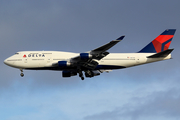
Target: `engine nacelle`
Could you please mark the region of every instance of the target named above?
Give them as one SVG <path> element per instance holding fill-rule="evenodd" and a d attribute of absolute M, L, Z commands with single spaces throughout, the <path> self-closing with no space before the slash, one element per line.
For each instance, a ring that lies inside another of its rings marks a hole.
<path fill-rule="evenodd" d="M 62 71 L 62 77 L 69 77 L 77 75 L 77 72 L 67 71 Z"/>
<path fill-rule="evenodd" d="M 58 66 L 61 67 L 67 67 L 71 65 L 71 63 L 66 61 L 58 61 Z"/>
<path fill-rule="evenodd" d="M 88 53 L 80 53 L 80 58 L 83 60 L 92 58 L 92 55 Z"/>

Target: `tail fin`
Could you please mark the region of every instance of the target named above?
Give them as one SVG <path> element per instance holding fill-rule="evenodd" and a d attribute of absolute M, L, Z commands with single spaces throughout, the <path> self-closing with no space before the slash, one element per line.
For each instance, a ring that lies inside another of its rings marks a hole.
<path fill-rule="evenodd" d="M 167 50 L 169 47 L 173 37 L 176 30 L 177 29 L 168 29 L 166 30 L 156 38 L 150 43 L 141 50 L 140 49 L 139 53 L 157 53 Z"/>

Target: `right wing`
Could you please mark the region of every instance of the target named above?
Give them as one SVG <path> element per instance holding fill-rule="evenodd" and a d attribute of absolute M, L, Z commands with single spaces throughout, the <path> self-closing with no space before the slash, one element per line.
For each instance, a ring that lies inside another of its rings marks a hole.
<path fill-rule="evenodd" d="M 84 59 L 89 58 L 90 58 L 98 60 L 102 59 L 104 57 L 110 53 L 106 51 L 115 45 L 122 40 L 125 36 L 120 36 L 122 37 L 117 38 L 119 39 L 113 40 L 110 42 L 102 46 L 88 52 L 84 53 L 80 53 L 80 55 L 76 57 L 72 58 L 72 60 L 77 61 L 75 60 L 80 60 L 82 58 L 86 58 Z"/>
<path fill-rule="evenodd" d="M 122 36 L 116 39 L 117 40 L 112 40 L 112 41 L 102 46 L 91 51 L 90 50 L 90 54 L 94 55 L 98 54 L 99 55 L 103 53 L 115 45 L 122 40 L 125 36 Z"/>
<path fill-rule="evenodd" d="M 101 60 L 101 59 L 109 54 L 110 53 L 106 51 L 115 45 L 122 40 L 125 36 L 122 36 L 115 40 L 112 40 L 112 41 L 102 46 L 88 52 L 82 53 L 81 52 L 78 56 L 71 58 L 67 61 L 58 61 L 57 63 L 53 63 L 53 66 L 66 67 L 71 66 L 79 68 L 84 68 L 90 70 L 94 70 L 98 64 L 99 63 L 95 60 Z"/>
<path fill-rule="evenodd" d="M 80 55 L 70 59 L 70 62 L 76 64 L 74 65 L 85 67 L 83 68 L 91 69 L 91 70 L 95 69 L 98 64 L 99 63 L 94 60 L 101 60 L 101 59 L 109 54 L 110 53 L 106 51 L 115 45 L 122 40 L 125 36 L 120 36 L 122 37 L 117 38 L 119 39 L 113 40 L 110 42 L 102 46 L 88 52 L 84 53 L 80 53 Z"/>
<path fill-rule="evenodd" d="M 84 79 L 82 71 L 84 71 L 86 77 L 93 77 L 99 75 L 103 72 L 108 72 L 111 70 L 98 70 L 94 69 L 98 66 L 99 62 L 98 64 L 97 60 L 100 60 L 109 54 L 110 53 L 106 51 L 115 45 L 122 40 L 125 36 L 122 36 L 117 39 L 110 42 L 102 46 L 88 52 L 82 53 L 81 53 L 77 56 L 72 58 L 68 58 L 70 59 L 66 61 L 59 61 L 56 63 L 51 64 L 54 66 L 58 66 L 59 67 L 63 70 L 62 75 L 63 73 L 63 77 L 69 77 L 74 75 L 78 75 L 76 74 L 79 73 L 79 78 L 80 76 L 83 81 Z M 68 67 L 73 68 L 73 70 L 68 70 Z"/>

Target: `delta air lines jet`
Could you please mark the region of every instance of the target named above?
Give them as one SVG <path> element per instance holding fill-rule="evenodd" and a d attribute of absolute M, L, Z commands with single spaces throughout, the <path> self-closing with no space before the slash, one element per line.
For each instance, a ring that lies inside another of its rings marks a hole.
<path fill-rule="evenodd" d="M 53 70 L 62 71 L 62 76 L 65 77 L 69 77 L 74 76 L 78 74 L 81 79 L 84 80 L 84 73 L 86 77 L 93 77 L 99 75 L 101 74 L 99 73 L 107 72 L 111 71 L 115 69 L 119 69 L 126 68 L 143 64 L 169 59 L 171 59 L 171 53 L 174 49 L 169 49 L 169 47 L 173 37 L 176 30 L 174 29 L 167 29 L 161 34 L 141 50 L 139 52 L 135 53 L 110 53 L 106 51 L 122 40 L 125 36 L 122 36 L 117 39 L 110 42 L 100 47 L 95 49 L 88 52 L 78 53 L 67 52 L 55 51 L 23 51 L 19 52 L 3 61 L 8 66 L 20 69 L 21 73 L 21 77 L 23 77 L 24 76 L 23 71 L 24 69 L 31 70 Z"/>

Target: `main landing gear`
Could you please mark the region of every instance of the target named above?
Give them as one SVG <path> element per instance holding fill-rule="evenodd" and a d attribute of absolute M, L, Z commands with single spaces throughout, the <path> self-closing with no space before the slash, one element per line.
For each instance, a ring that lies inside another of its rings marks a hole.
<path fill-rule="evenodd" d="M 24 75 L 22 68 L 21 71 L 20 69 L 21 73 L 20 76 L 23 77 Z"/>
<path fill-rule="evenodd" d="M 78 70 L 77 68 L 79 75 L 79 77 L 82 79 L 80 80 L 84 80 L 84 77 L 82 71 L 80 67 L 78 67 Z"/>
<path fill-rule="evenodd" d="M 82 72 L 83 71 L 79 72 L 79 77 L 81 77 L 81 80 L 84 80 L 84 77 Z"/>

